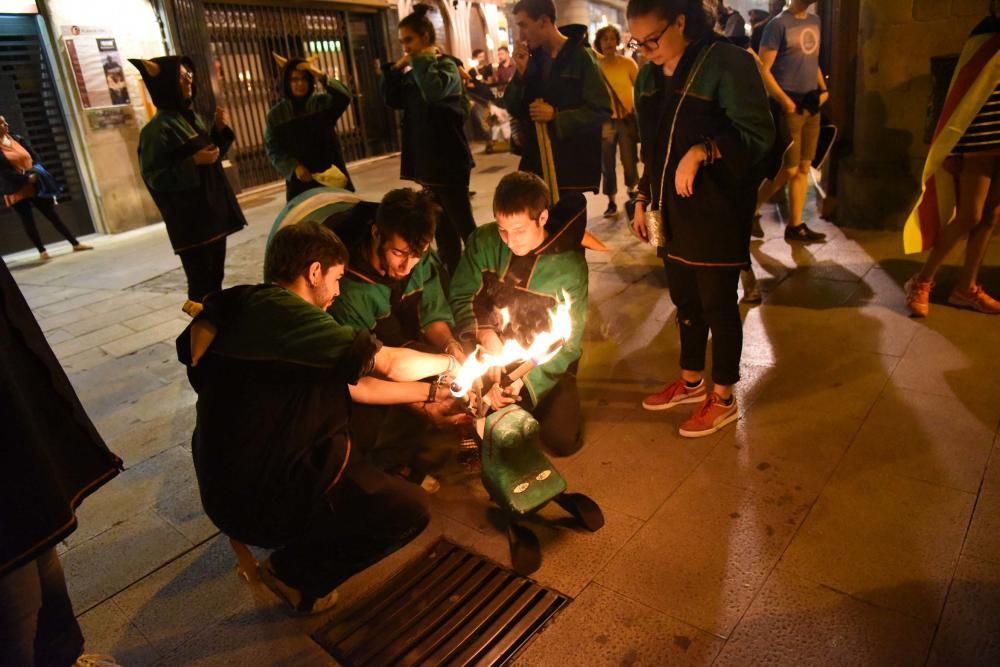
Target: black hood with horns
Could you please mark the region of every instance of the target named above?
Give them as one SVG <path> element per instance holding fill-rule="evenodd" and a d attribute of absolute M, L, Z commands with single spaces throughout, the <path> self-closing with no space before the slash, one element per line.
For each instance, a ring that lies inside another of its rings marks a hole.
<path fill-rule="evenodd" d="M 164 56 L 151 59 L 128 59 L 139 70 L 155 106 L 159 109 L 180 112 L 189 110 L 191 106 L 191 100 L 186 100 L 181 97 L 179 78 L 180 67 L 182 63 L 193 75 L 195 71 L 193 62 L 188 56 Z M 192 99 L 196 94 L 196 81 L 192 81 Z"/>

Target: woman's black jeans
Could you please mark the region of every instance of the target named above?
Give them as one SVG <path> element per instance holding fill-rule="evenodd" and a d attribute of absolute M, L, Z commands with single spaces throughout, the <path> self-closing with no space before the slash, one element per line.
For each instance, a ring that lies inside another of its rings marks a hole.
<path fill-rule="evenodd" d="M 444 212 L 437 225 L 435 235 L 439 257 L 451 275 L 454 273 L 462 253 L 463 243 L 475 231 L 476 227 L 472 211 L 468 186 L 441 186 L 435 185 L 426 187 L 432 191 Z"/>
<path fill-rule="evenodd" d="M 718 385 L 733 385 L 739 381 L 740 361 L 742 349 L 742 322 L 738 302 L 739 268 L 692 267 L 668 260 L 664 260 L 671 298 L 676 308 L 681 344 L 680 369 L 699 372 L 704 371 L 708 339 L 711 331 L 713 344 L 712 382 Z"/>
<path fill-rule="evenodd" d="M 34 221 L 33 209 L 36 208 L 50 221 L 53 226 L 71 245 L 76 246 L 79 242 L 73 234 L 63 222 L 56 211 L 53 199 L 47 198 L 34 197 L 17 201 L 12 207 L 20 218 L 25 231 L 40 254 L 46 250 Z"/>
<path fill-rule="evenodd" d="M 226 252 L 226 236 L 215 241 L 182 251 L 178 253 L 188 282 L 188 300 L 201 303 L 208 294 L 221 290 L 223 281 Z"/>

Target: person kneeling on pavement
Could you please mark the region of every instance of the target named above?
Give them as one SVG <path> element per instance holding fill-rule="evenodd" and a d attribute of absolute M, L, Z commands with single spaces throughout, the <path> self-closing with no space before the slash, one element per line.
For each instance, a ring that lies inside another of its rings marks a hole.
<path fill-rule="evenodd" d="M 376 207 L 362 201 L 351 211 L 331 215 L 323 223 L 344 240 L 349 249 L 350 258 L 339 296 L 327 310 L 337 322 L 359 331 L 369 331 L 386 345 L 450 354 L 464 362 L 465 354 L 453 331 L 454 322 L 443 284 L 447 274 L 435 251 L 430 247 L 442 210 L 431 192 L 400 188 L 387 193 Z M 384 469 L 395 470 L 415 481 L 422 480 L 425 490 L 432 491 L 438 486 L 433 479 L 424 475 L 423 465 L 416 460 L 431 434 L 443 428 L 472 421 L 468 415 L 449 403 L 428 404 L 420 403 L 410 406 L 390 406 L 356 405 L 352 429 L 353 438 L 375 464 Z"/>
<path fill-rule="evenodd" d="M 586 204 L 582 193 L 565 193 L 557 205 L 549 209 L 550 191 L 537 175 L 521 171 L 505 175 L 496 189 L 493 206 L 496 222 L 479 227 L 470 237 L 451 284 L 450 300 L 460 338 L 477 343 L 494 355 L 502 349 L 505 339 L 513 337 L 526 347 L 538 332 L 549 327 L 549 311 L 567 294 L 571 301 L 572 334 L 555 356 L 526 374 L 521 394 L 513 397 L 501 394 L 496 384 L 489 397 L 495 409 L 520 400 L 539 422 L 542 445 L 554 456 L 568 456 L 582 447 L 582 418 L 575 376 L 582 349 L 582 336 L 586 320 L 588 292 L 588 268 L 581 243 L 586 229 Z M 501 312 L 506 308 L 510 321 L 505 322 Z"/>
<path fill-rule="evenodd" d="M 192 451 L 202 502 L 207 515 L 230 538 L 275 551 L 260 566 L 261 579 L 298 612 L 319 612 L 335 603 L 337 585 L 411 541 L 429 522 L 426 498 L 420 488 L 373 468 L 353 451 L 349 435 L 351 402 L 384 404 L 434 402 L 449 395 L 447 385 L 415 381 L 419 378 L 443 377 L 456 366 L 455 358 L 383 346 L 367 331 L 357 332 L 334 321 L 325 311 L 337 295 L 348 257 L 346 248 L 336 235 L 315 221 L 307 221 L 278 230 L 268 247 L 265 260 L 265 284 L 237 286 L 209 296 L 203 310 L 177 340 L 179 356 L 198 395 L 196 428 L 192 440 Z"/>

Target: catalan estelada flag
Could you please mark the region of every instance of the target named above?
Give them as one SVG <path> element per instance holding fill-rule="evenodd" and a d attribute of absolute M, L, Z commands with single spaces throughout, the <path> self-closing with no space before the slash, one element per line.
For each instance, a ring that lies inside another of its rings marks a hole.
<path fill-rule="evenodd" d="M 944 169 L 944 161 L 956 146 L 977 114 L 1000 82 L 1000 35 L 997 31 L 998 20 L 991 17 L 983 21 L 972 33 L 963 48 L 934 134 L 921 179 L 923 185 L 921 197 L 905 223 L 903 237 L 905 253 L 916 253 L 930 249 L 935 243 L 940 229 L 950 222 L 954 214 L 956 199 L 956 178 Z"/>

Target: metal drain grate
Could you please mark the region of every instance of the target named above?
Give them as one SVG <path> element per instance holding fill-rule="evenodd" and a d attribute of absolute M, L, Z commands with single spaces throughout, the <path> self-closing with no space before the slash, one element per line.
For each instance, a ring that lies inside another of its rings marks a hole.
<path fill-rule="evenodd" d="M 315 633 L 312 638 L 342 664 L 349 667 L 401 665 L 499 665 L 510 659 L 569 599 L 442 539 L 425 556 L 403 570 L 357 607 L 350 621 L 331 623 Z"/>

